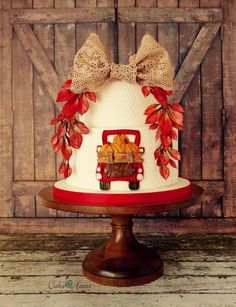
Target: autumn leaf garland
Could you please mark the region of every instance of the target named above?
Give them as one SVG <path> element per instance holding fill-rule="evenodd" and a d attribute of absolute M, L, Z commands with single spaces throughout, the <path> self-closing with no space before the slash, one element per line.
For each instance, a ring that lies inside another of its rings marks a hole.
<path fill-rule="evenodd" d="M 69 164 L 69 160 L 72 154 L 72 148 L 79 149 L 82 143 L 83 139 L 83 134 L 88 134 L 89 130 L 83 122 L 79 121 L 79 115 L 82 115 L 88 111 L 90 102 L 96 102 L 96 97 L 95 93 L 91 92 L 85 92 L 78 94 L 73 93 L 70 89 L 71 84 L 71 80 L 67 80 L 62 86 L 56 101 L 59 103 L 64 103 L 62 110 L 56 117 L 51 120 L 50 125 L 58 125 L 55 133 L 51 139 L 51 143 L 55 152 L 61 152 L 63 159 L 59 167 L 58 171 L 63 174 L 65 178 L 70 177 L 72 170 Z"/>
<path fill-rule="evenodd" d="M 177 139 L 177 134 L 175 129 L 179 130 L 183 130 L 183 113 L 184 111 L 180 104 L 176 102 L 171 104 L 169 104 L 166 97 L 172 95 L 172 91 L 166 91 L 159 87 L 151 87 L 145 86 L 141 88 L 145 97 L 151 94 L 154 96 L 157 102 L 147 107 L 144 114 L 146 115 L 146 121 L 145 123 L 150 125 L 148 129 L 156 130 L 155 136 L 156 140 L 160 140 L 160 144 L 158 148 L 154 151 L 154 157 L 160 173 L 163 178 L 167 179 L 170 175 L 170 171 L 167 165 L 170 165 L 175 168 L 177 167 L 174 160 L 180 160 L 180 154 L 177 149 L 172 148 L 172 141 Z"/>
<path fill-rule="evenodd" d="M 77 94 L 73 93 L 70 89 L 71 84 L 71 80 L 67 80 L 62 86 L 57 98 L 56 102 L 64 104 L 61 110 L 56 117 L 51 120 L 51 125 L 56 125 L 57 127 L 56 132 L 51 139 L 51 142 L 54 152 L 61 152 L 63 159 L 59 167 L 59 173 L 63 174 L 65 178 L 70 177 L 72 170 L 69 164 L 69 160 L 72 154 L 72 148 L 79 149 L 81 146 L 83 139 L 83 135 L 89 133 L 89 129 L 83 122 L 79 121 L 79 115 L 82 115 L 88 111 L 91 102 L 96 102 L 96 96 L 94 92 L 85 92 Z M 183 108 L 176 102 L 170 105 L 167 100 L 167 96 L 172 95 L 172 91 L 166 91 L 159 87 L 151 87 L 145 86 L 141 88 L 145 97 L 152 94 L 158 102 L 148 106 L 145 111 L 146 119 L 145 123 L 150 125 L 148 129 L 156 130 L 155 136 L 156 140 L 160 140 L 160 144 L 154 153 L 154 157 L 159 168 L 160 173 L 163 178 L 167 179 L 171 173 L 167 165 L 170 165 L 175 168 L 177 167 L 174 160 L 180 160 L 180 154 L 176 149 L 172 148 L 172 141 L 177 139 L 177 134 L 175 129 L 179 130 L 183 130 Z"/>

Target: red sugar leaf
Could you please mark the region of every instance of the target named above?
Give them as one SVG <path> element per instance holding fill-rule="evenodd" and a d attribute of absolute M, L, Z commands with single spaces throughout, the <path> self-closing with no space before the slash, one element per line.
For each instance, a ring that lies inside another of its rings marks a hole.
<path fill-rule="evenodd" d="M 70 176 L 72 172 L 72 170 L 69 164 L 67 164 L 64 170 L 64 177 L 66 178 Z"/>
<path fill-rule="evenodd" d="M 61 89 L 62 87 L 63 89 L 66 88 L 70 87 L 72 82 L 72 80 L 66 80 L 62 85 Z"/>
<path fill-rule="evenodd" d="M 66 144 L 64 140 L 61 146 L 61 152 L 63 156 L 63 157 L 65 160 L 69 160 L 72 154 L 72 150 L 69 145 Z"/>
<path fill-rule="evenodd" d="M 169 162 L 172 167 L 177 168 L 175 161 L 174 161 L 171 159 L 169 159 Z"/>
<path fill-rule="evenodd" d="M 59 173 L 62 174 L 63 174 L 66 167 L 66 164 L 64 160 L 63 160 L 60 165 L 58 169 Z"/>
<path fill-rule="evenodd" d="M 178 103 L 176 102 L 177 103 L 172 103 L 170 106 L 172 110 L 182 113 L 184 112 L 184 110 L 182 106 Z"/>
<path fill-rule="evenodd" d="M 63 123 L 59 125 L 57 132 L 57 137 L 60 138 L 64 136 L 66 132 L 66 128 L 64 123 Z"/>
<path fill-rule="evenodd" d="M 167 179 L 168 178 L 170 174 L 170 169 L 169 171 L 168 167 L 164 166 L 160 166 L 160 169 L 159 169 L 161 176 L 165 179 Z"/>
<path fill-rule="evenodd" d="M 84 95 L 80 95 L 82 96 L 79 96 L 79 101 L 78 110 L 79 114 L 84 115 L 82 114 L 86 113 L 89 107 L 89 104 L 85 96 Z"/>
<path fill-rule="evenodd" d="M 158 111 L 154 110 L 156 111 L 154 111 L 147 116 L 145 123 L 148 124 L 152 124 L 157 122 L 158 118 Z"/>
<path fill-rule="evenodd" d="M 57 143 L 53 145 L 53 149 L 56 153 L 57 152 L 61 149 L 61 145 L 62 145 L 60 141 L 57 142 Z"/>
<path fill-rule="evenodd" d="M 75 116 L 73 115 L 69 117 L 68 116 L 68 120 L 71 125 L 74 125 L 76 121 Z"/>
<path fill-rule="evenodd" d="M 177 124 L 178 125 L 183 125 L 183 114 L 179 112 L 175 111 L 171 109 L 169 109 L 169 113 L 168 111 L 169 116 L 173 122 Z"/>
<path fill-rule="evenodd" d="M 181 158 L 181 156 L 179 152 L 178 151 L 178 150 L 171 148 L 170 149 L 169 147 L 168 152 L 172 158 L 177 159 L 175 160 L 180 160 Z"/>
<path fill-rule="evenodd" d="M 162 128 L 162 132 L 163 136 L 167 136 L 171 133 L 173 126 L 171 120 L 169 118 L 165 118 L 164 122 L 163 120 Z"/>
<path fill-rule="evenodd" d="M 160 168 L 161 164 L 161 160 L 158 158 L 156 162 L 157 166 L 159 166 Z"/>
<path fill-rule="evenodd" d="M 58 142 L 58 138 L 56 133 L 54 136 L 53 134 L 53 137 L 51 139 L 51 144 L 54 145 Z"/>
<path fill-rule="evenodd" d="M 79 149 L 82 143 L 83 138 L 81 133 L 71 130 L 69 136 L 69 145 L 74 148 Z"/>
<path fill-rule="evenodd" d="M 63 116 L 62 110 L 59 114 L 58 112 L 57 118 L 59 121 L 63 119 L 64 119 L 64 114 Z"/>
<path fill-rule="evenodd" d="M 167 137 L 162 135 L 161 135 L 160 139 L 161 137 L 161 142 L 164 149 L 168 149 L 172 144 L 172 140 L 171 139 L 168 135 Z"/>
<path fill-rule="evenodd" d="M 159 129 L 157 129 L 155 137 L 157 141 L 159 139 L 161 135 L 161 131 L 159 127 L 157 128 Z"/>
<path fill-rule="evenodd" d="M 168 92 L 163 90 L 162 88 L 158 87 L 152 87 L 151 90 L 151 92 L 159 103 L 161 104 L 163 108 L 166 108 L 167 106 L 167 100 L 166 96 Z"/>
<path fill-rule="evenodd" d="M 156 104 L 151 104 L 153 105 L 149 105 L 146 109 L 144 113 L 146 115 L 150 115 L 152 112 L 156 110 L 158 105 Z"/>
<path fill-rule="evenodd" d="M 155 160 L 156 159 L 158 159 L 160 157 L 161 153 L 160 149 L 158 148 L 157 148 L 154 153 Z"/>
<path fill-rule="evenodd" d="M 63 106 L 62 111 L 65 117 L 70 117 L 72 116 L 77 112 L 79 103 L 79 99 L 78 97 L 74 98 L 76 99 L 70 100 Z"/>
<path fill-rule="evenodd" d="M 82 134 L 88 134 L 89 133 L 89 129 L 84 123 L 79 121 L 78 124 L 77 122 L 75 126 L 79 129 L 77 130 Z"/>
<path fill-rule="evenodd" d="M 169 161 L 169 158 L 167 154 L 164 153 L 160 155 L 160 157 L 161 165 L 164 166 L 168 165 Z"/>
<path fill-rule="evenodd" d="M 154 123 L 150 125 L 149 130 L 154 130 L 158 128 L 158 124 L 156 123 Z"/>
<path fill-rule="evenodd" d="M 58 122 L 59 121 L 57 117 L 56 117 L 52 119 L 51 118 L 50 125 L 56 125 Z"/>
<path fill-rule="evenodd" d="M 142 88 L 142 92 L 145 97 L 147 97 L 150 93 L 150 87 L 148 86 L 143 86 Z"/>
<path fill-rule="evenodd" d="M 78 94 L 73 93 L 71 90 L 67 89 L 62 89 L 58 94 L 56 102 L 62 102 L 70 100 L 71 100 Z"/>
<path fill-rule="evenodd" d="M 93 92 L 86 92 L 85 95 L 89 100 L 96 102 L 96 94 Z"/>
<path fill-rule="evenodd" d="M 176 129 L 172 129 L 171 134 L 170 132 L 170 136 L 173 140 L 177 140 L 178 138 L 178 136 L 175 130 Z"/>

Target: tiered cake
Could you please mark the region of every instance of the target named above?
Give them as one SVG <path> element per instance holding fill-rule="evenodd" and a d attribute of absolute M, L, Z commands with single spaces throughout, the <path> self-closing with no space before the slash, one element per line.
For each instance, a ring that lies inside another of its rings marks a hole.
<path fill-rule="evenodd" d="M 113 64 L 113 76 L 109 75 L 101 87 L 101 83 L 96 90 L 91 89 L 77 92 L 73 91 L 73 78 L 72 83 L 68 81 L 62 88 L 60 97 L 57 101 L 67 101 L 57 118 L 53 120 L 53 124 L 60 123 L 59 131 L 52 139 L 55 152 L 61 150 L 64 159 L 59 170 L 68 178 L 55 182 L 54 189 L 55 196 L 66 200 L 89 204 L 100 203 L 115 204 L 146 201 L 155 202 L 181 199 L 187 196 L 191 190 L 191 185 L 189 181 L 178 177 L 178 161 L 174 162 L 174 159 L 179 160 L 177 137 L 177 130 L 182 127 L 182 108 L 176 103 L 172 109 L 167 103 L 167 96 L 171 93 L 159 87 L 148 87 L 148 82 L 140 83 L 126 81 L 117 74 L 117 64 Z M 81 115 L 78 120 L 76 110 Z M 84 52 L 79 56 L 84 58 Z M 157 44 L 152 38 L 148 37 Z"/>

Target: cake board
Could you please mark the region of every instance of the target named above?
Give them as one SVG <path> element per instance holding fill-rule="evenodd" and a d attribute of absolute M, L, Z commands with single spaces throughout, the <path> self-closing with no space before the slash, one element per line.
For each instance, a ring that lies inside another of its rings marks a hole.
<path fill-rule="evenodd" d="M 130 286 L 141 285 L 155 280 L 163 274 L 163 263 L 160 254 L 156 251 L 141 244 L 137 241 L 132 230 L 133 223 L 132 220 L 134 214 L 141 214 L 166 212 L 189 207 L 201 202 L 204 191 L 199 185 L 192 184 L 191 194 L 185 200 L 158 202 L 158 198 L 156 204 L 152 202 L 151 203 L 127 204 L 119 205 L 120 206 L 103 204 L 86 206 L 85 204 L 71 203 L 55 197 L 53 191 L 53 186 L 45 188 L 40 191 L 39 195 L 43 201 L 42 204 L 46 207 L 58 210 L 88 214 L 108 214 L 112 216 L 112 230 L 110 238 L 103 245 L 88 253 L 84 260 L 82 265 L 84 274 L 89 280 L 103 285 L 120 287 L 125 286 Z"/>

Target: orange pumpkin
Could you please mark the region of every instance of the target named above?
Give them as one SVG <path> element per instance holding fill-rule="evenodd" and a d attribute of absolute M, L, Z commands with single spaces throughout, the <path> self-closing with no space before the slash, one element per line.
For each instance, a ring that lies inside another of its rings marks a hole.
<path fill-rule="evenodd" d="M 139 150 L 138 146 L 134 143 L 130 142 L 124 142 L 121 146 L 122 152 L 138 152 Z"/>
<path fill-rule="evenodd" d="M 126 143 L 124 142 L 129 142 L 129 139 L 127 135 L 120 133 L 119 133 L 114 137 L 113 142 L 114 143 L 120 145 Z"/>
<path fill-rule="evenodd" d="M 103 145 L 100 150 L 100 152 L 121 152 L 121 147 L 117 144 L 108 142 L 108 143 Z"/>

